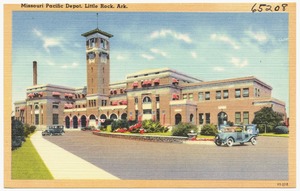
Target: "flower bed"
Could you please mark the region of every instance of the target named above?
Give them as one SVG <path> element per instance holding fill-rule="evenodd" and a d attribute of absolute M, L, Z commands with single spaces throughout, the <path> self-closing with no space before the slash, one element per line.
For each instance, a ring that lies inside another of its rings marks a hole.
<path fill-rule="evenodd" d="M 169 136 L 158 136 L 154 135 L 138 134 L 129 134 L 115 133 L 97 132 L 93 132 L 94 135 L 113 138 L 121 138 L 126 139 L 143 141 L 156 142 L 175 143 L 182 143 L 188 139 L 187 137 Z"/>

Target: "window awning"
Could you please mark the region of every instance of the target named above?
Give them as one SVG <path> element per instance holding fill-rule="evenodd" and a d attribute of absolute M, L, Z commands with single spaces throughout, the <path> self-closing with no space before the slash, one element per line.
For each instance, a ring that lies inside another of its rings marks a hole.
<path fill-rule="evenodd" d="M 123 100 L 119 101 L 119 104 L 122 105 L 127 105 L 127 100 Z"/>
<path fill-rule="evenodd" d="M 69 93 L 65 93 L 65 95 L 64 93 L 65 97 L 73 97 L 73 94 Z"/>
<path fill-rule="evenodd" d="M 29 97 L 33 97 L 35 95 L 33 93 L 29 93 L 28 96 Z"/>
<path fill-rule="evenodd" d="M 172 78 L 172 83 L 179 83 L 179 80 L 175 79 L 177 78 Z"/>
<path fill-rule="evenodd" d="M 152 82 L 156 83 L 160 83 L 160 78 L 157 78 Z"/>
<path fill-rule="evenodd" d="M 59 92 L 52 92 L 52 95 L 55 96 L 60 96 L 62 94 Z"/>
<path fill-rule="evenodd" d="M 175 93 L 173 93 L 172 96 L 172 98 L 178 100 L 179 99 L 179 95 Z"/>
<path fill-rule="evenodd" d="M 25 110 L 25 107 L 20 107 L 20 110 Z"/>
<path fill-rule="evenodd" d="M 71 104 L 64 104 L 64 108 L 69 109 L 73 108 L 73 105 Z"/>
<path fill-rule="evenodd" d="M 132 84 L 133 87 L 138 87 L 138 82 L 137 81 L 133 82 L 133 86 Z"/>
<path fill-rule="evenodd" d="M 37 94 L 43 96 L 43 92 L 40 92 Z"/>
<path fill-rule="evenodd" d="M 118 105 L 118 101 L 113 101 L 112 104 L 114 106 Z"/>

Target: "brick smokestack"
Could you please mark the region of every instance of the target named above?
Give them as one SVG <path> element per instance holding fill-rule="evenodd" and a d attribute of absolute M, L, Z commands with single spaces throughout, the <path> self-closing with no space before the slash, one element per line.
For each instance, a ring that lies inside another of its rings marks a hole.
<path fill-rule="evenodd" d="M 35 61 L 33 61 L 33 85 L 37 85 L 37 62 Z"/>

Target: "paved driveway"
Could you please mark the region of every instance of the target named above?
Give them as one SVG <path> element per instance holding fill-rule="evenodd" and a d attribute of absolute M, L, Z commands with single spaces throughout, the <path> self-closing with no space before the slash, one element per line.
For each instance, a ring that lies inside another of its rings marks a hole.
<path fill-rule="evenodd" d="M 156 143 L 95 136 L 91 132 L 71 131 L 62 136 L 51 136 L 44 137 L 48 140 L 102 169 L 121 179 L 148 180 L 173 180 L 177 179 L 188 180 L 288 180 L 288 138 L 259 137 L 257 146 L 252 146 L 250 143 L 243 146 L 237 145 L 230 147 L 218 147 L 214 145 L 185 144 L 163 143 Z"/>

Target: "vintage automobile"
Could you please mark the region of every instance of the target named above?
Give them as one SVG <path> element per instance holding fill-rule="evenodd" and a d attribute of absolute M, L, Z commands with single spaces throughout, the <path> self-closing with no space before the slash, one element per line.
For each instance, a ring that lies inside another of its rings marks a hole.
<path fill-rule="evenodd" d="M 52 136 L 53 135 L 63 135 L 65 133 L 64 130 L 64 126 L 62 125 L 53 125 L 51 126 L 47 126 L 47 129 L 42 132 L 42 136 L 48 135 Z"/>
<path fill-rule="evenodd" d="M 250 125 L 242 125 L 234 126 L 230 127 L 230 126 L 222 126 L 219 132 L 215 137 L 215 139 L 214 141 L 217 146 L 226 145 L 229 147 L 230 147 L 235 143 L 239 143 L 242 145 L 247 142 L 251 142 L 253 144 L 251 145 L 256 145 L 257 141 L 258 132 L 257 125 L 253 124 L 248 124 Z"/>

